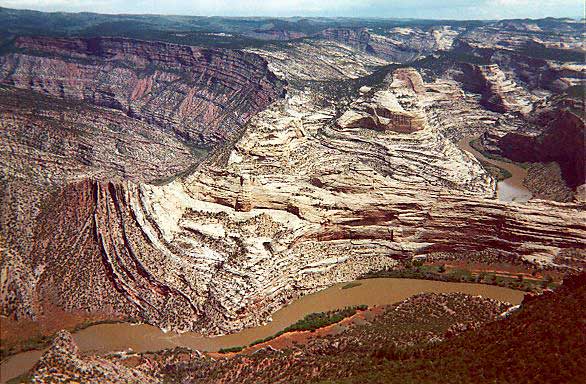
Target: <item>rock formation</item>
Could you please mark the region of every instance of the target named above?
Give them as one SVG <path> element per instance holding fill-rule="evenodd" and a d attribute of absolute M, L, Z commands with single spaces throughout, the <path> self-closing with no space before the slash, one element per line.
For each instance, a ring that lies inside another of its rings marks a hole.
<path fill-rule="evenodd" d="M 524 162 L 546 162 L 555 161 L 560 165 L 563 177 L 569 187 L 574 189 L 581 185 L 586 183 L 586 146 L 585 140 L 586 134 L 584 119 L 564 107 L 541 113 L 542 129 L 536 132 L 509 132 L 499 139 L 497 145 L 499 149 L 499 153 L 515 161 Z"/>
<path fill-rule="evenodd" d="M 69 332 L 61 331 L 55 337 L 49 349 L 41 358 L 34 368 L 34 373 L 31 378 L 30 383 L 65 382 L 106 383 L 160 383 L 160 378 L 152 372 L 152 367 L 147 365 L 132 368 L 108 358 L 94 357 L 84 357 L 80 356 L 78 348 Z"/>
<path fill-rule="evenodd" d="M 458 33 L 447 27 L 431 28 L 425 31 L 418 28 L 402 27 L 398 27 L 390 30 L 387 35 L 381 35 L 372 33 L 366 29 L 362 28 L 351 29 L 349 28 L 327 28 L 317 35 L 324 39 L 338 41 L 359 50 L 382 58 L 392 62 L 409 62 L 429 54 L 435 51 L 449 49 Z"/>
<path fill-rule="evenodd" d="M 531 111 L 532 106 L 529 97 L 524 89 L 518 86 L 513 80 L 507 79 L 505 73 L 501 70 L 497 64 L 482 66 L 471 64 L 462 65 L 463 76 L 459 78 L 469 90 L 478 93 L 482 95 L 482 104 L 491 110 L 498 112 L 518 112 L 526 114 Z"/>
<path fill-rule="evenodd" d="M 267 68 L 265 60 L 255 55 L 238 51 L 196 48 L 171 44 L 116 38 L 73 39 L 20 37 L 14 42 L 15 52 L 0 57 L 0 81 L 18 88 L 27 89 L 70 100 L 82 100 L 97 105 L 120 110 L 133 118 L 156 125 L 163 129 L 174 133 L 188 141 L 199 144 L 211 144 L 225 141 L 254 114 L 282 95 L 284 86 Z"/>
<path fill-rule="evenodd" d="M 215 333 L 225 333 L 261 323 L 278 307 L 300 294 L 316 291 L 335 282 L 351 280 L 367 272 L 393 266 L 397 259 L 421 255 L 439 256 L 448 254 L 497 256 L 514 262 L 524 260 L 563 267 L 566 257 L 576 262 L 575 254 L 586 244 L 583 206 L 544 202 L 521 205 L 493 201 L 494 181 L 478 163 L 442 136 L 432 124 L 413 132 L 378 131 L 361 127 L 337 128 L 332 106 L 321 106 L 308 94 L 292 89 L 289 99 L 276 103 L 253 118 L 231 152 L 215 154 L 192 173 L 162 186 L 130 181 L 118 182 L 84 181 L 66 186 L 46 200 L 34 226 L 31 271 L 40 271 L 34 280 L 8 271 L 10 297 L 32 295 L 33 304 L 45 298 L 69 310 L 107 311 L 113 315 L 138 317 L 159 327 Z M 415 93 L 409 88 L 383 91 L 377 99 L 397 93 L 408 95 L 414 107 L 435 96 Z"/>
<path fill-rule="evenodd" d="M 452 140 L 459 135 L 487 128 L 498 118 L 449 78 L 425 83 L 415 69 L 400 69 L 389 76 L 374 65 L 389 64 L 382 57 L 404 60 L 447 47 L 434 44 L 414 48 L 401 57 L 358 49 L 337 40 L 291 42 L 250 49 L 256 53 L 152 43 L 116 38 L 90 39 L 21 38 L 16 41 L 17 51 L 0 56 L 2 82 L 17 88 L 42 92 L 67 105 L 43 112 L 55 124 L 41 125 L 30 111 L 7 102 L 9 112 L 21 115 L 2 138 L 19 157 L 20 168 L 11 164 L 3 181 L 3 223 L 2 234 L 7 256 L 2 265 L 2 312 L 13 317 L 37 318 L 49 303 L 70 311 L 101 312 L 113 317 L 134 317 L 165 329 L 196 330 L 210 335 L 230 332 L 265 322 L 273 311 L 300 295 L 380 269 L 391 267 L 400 259 L 416 256 L 500 259 L 511 263 L 528 262 L 566 270 L 584 266 L 586 235 L 584 204 L 532 201 L 524 205 L 494 200 L 496 181 L 473 156 L 460 150 Z M 501 105 L 513 108 L 509 88 L 496 68 L 478 74 Z M 210 156 L 181 167 L 189 151 L 184 143 L 220 143 Z M 18 203 L 20 187 L 36 203 L 23 220 Z M 80 137 L 59 131 L 73 128 L 86 114 L 98 129 L 81 129 Z M 153 152 L 147 165 L 128 160 L 126 150 L 143 154 Z M 126 127 L 120 135 L 112 135 L 96 116 L 100 113 L 116 127 Z M 153 129 L 151 146 L 124 144 L 148 133 Z M 328 86 L 337 85 L 351 101 L 347 107 Z M 82 100 L 96 105 L 81 107 L 74 117 L 69 103 Z M 27 182 L 27 174 L 39 175 L 49 180 Z M 104 155 L 118 143 L 123 141 L 112 159 Z M 287 97 L 279 100 L 286 80 L 290 85 Z M 178 148 L 174 160 L 167 155 L 172 147 Z M 390 50 L 406 51 L 389 43 Z M 49 50 L 60 54 L 47 58 Z"/>
<path fill-rule="evenodd" d="M 425 117 L 422 113 L 407 111 L 403 108 L 394 94 L 389 91 L 379 91 L 374 96 L 371 102 L 358 102 L 353 104 L 353 109 L 349 110 L 340 117 L 338 124 L 342 129 L 349 128 L 369 128 L 377 130 L 398 132 L 403 133 L 410 133 L 424 129 L 426 125 Z"/>
<path fill-rule="evenodd" d="M 341 42 L 329 40 L 303 40 L 295 43 L 289 43 L 285 46 L 275 46 L 269 45 L 262 48 L 248 49 L 247 51 L 258 54 L 266 59 L 272 72 L 292 82 L 309 81 L 320 79 L 324 81 L 333 80 L 353 79 L 368 75 L 372 72 L 372 68 L 388 64 L 386 60 L 355 49 Z"/>

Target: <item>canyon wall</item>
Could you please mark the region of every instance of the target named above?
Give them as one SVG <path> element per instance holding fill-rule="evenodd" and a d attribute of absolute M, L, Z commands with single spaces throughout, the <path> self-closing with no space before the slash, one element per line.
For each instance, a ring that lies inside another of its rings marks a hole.
<path fill-rule="evenodd" d="M 478 163 L 441 136 L 431 124 L 416 132 L 375 131 L 360 127 L 340 128 L 331 123 L 335 116 L 329 107 L 318 106 L 307 94 L 296 92 L 287 100 L 276 103 L 250 120 L 247 131 L 226 156 L 213 156 L 192 173 L 163 185 L 126 181 L 121 182 L 83 181 L 69 185 L 51 195 L 34 224 L 32 269 L 34 278 L 13 279 L 15 292 L 25 286 L 34 295 L 35 313 L 42 313 L 44 299 L 68 310 L 102 311 L 117 317 L 135 317 L 166 329 L 195 330 L 212 335 L 230 332 L 265 322 L 275 310 L 301 294 L 313 292 L 337 282 L 352 280 L 365 273 L 394 266 L 398 260 L 418 255 L 497 260 L 511 263 L 530 262 L 567 269 L 584 262 L 586 235 L 584 205 L 539 201 L 523 204 L 493 201 L 494 183 Z M 435 94 L 410 95 L 414 98 L 439 97 Z"/>
<path fill-rule="evenodd" d="M 2 156 L 16 155 L 24 169 L 9 168 L 3 181 L 3 225 L 2 314 L 38 320 L 53 306 L 73 312 L 98 313 L 115 318 L 135 318 L 166 329 L 195 330 L 209 335 L 230 332 L 267 321 L 274 311 L 300 295 L 398 264 L 398 260 L 420 255 L 516 263 L 528 262 L 565 270 L 584 265 L 586 236 L 584 204 L 535 201 L 523 204 L 494 201 L 496 181 L 472 155 L 462 151 L 442 134 L 443 125 L 454 124 L 453 130 L 464 130 L 482 109 L 469 109 L 465 94 L 453 80 L 425 84 L 415 69 L 398 71 L 355 99 L 348 107 L 376 120 L 382 128 L 396 128 L 388 119 L 394 112 L 414 117 L 415 129 L 374 129 L 361 123 L 341 125 L 338 95 L 329 93 L 318 76 L 326 65 L 332 80 L 351 80 L 374 71 L 356 60 L 337 65 L 345 51 L 355 59 L 359 55 L 341 43 L 302 44 L 282 51 L 257 50 L 268 62 L 254 54 L 112 39 L 83 40 L 41 39 L 37 42 L 17 40 L 18 51 L 1 57 L 3 81 L 13 86 L 6 92 L 25 92 L 14 87 L 44 92 L 56 111 L 27 109 L 8 103 L 7 115 L 20 114 L 4 139 L 10 146 Z M 184 133 L 208 135 L 231 139 L 230 144 L 184 169 L 181 164 L 187 156 Z M 35 198 L 34 210 L 23 219 L 18 204 L 20 193 Z M 269 103 L 281 94 L 284 81 L 275 79 L 268 68 L 276 68 L 292 84 L 286 98 Z M 123 148 L 137 154 L 152 151 L 152 167 L 133 162 Z M 75 134 L 58 130 L 74 129 L 86 115 L 92 124 Z M 119 136 L 97 120 L 100 113 L 118 129 Z M 143 147 L 139 138 L 156 130 L 152 145 Z M 467 107 L 442 114 L 432 112 L 447 105 Z M 45 44 L 61 53 L 50 58 L 41 53 Z M 303 55 L 304 46 L 310 46 L 324 56 Z M 73 107 L 72 101 L 91 101 L 95 106 Z M 174 145 L 179 148 L 176 160 L 166 157 Z M 145 71 L 152 63 L 155 72 L 141 76 L 135 67 Z M 231 126 L 223 130 L 212 124 L 217 119 Z M 203 121 L 214 133 L 193 128 Z M 48 180 L 27 179 L 28 174 L 38 174 Z M 117 139 L 134 143 L 117 148 Z M 361 53 L 375 64 L 381 59 Z M 108 158 L 107 148 L 117 155 Z"/>
<path fill-rule="evenodd" d="M 257 55 L 234 50 L 208 49 L 157 42 L 151 42 L 119 38 L 102 38 L 74 39 L 39 37 L 18 37 L 14 43 L 14 52 L 0 57 L 0 82 L 19 88 L 32 90 L 65 99 L 82 100 L 97 105 L 121 110 L 130 117 L 156 125 L 165 130 L 173 132 L 189 142 L 206 145 L 222 142 L 229 137 L 252 116 L 283 94 L 284 84 L 268 70 L 266 61 Z"/>
<path fill-rule="evenodd" d="M 528 135 L 521 132 L 514 132 L 508 133 L 499 140 L 497 144 L 501 154 L 514 161 L 523 162 L 543 162 L 556 161 L 560 166 L 563 177 L 569 187 L 574 189 L 581 185 L 586 183 L 586 130 L 584 120 L 569 110 L 558 109 L 548 113 L 548 117 L 543 119 L 542 131 L 535 135 Z"/>

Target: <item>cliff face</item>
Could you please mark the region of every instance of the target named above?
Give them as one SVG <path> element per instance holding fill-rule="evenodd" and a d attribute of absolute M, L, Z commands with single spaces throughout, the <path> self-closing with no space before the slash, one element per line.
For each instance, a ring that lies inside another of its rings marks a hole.
<path fill-rule="evenodd" d="M 470 91 L 481 94 L 481 103 L 487 108 L 493 111 L 504 113 L 505 112 L 517 112 L 526 113 L 530 112 L 532 107 L 528 96 L 523 88 L 519 86 L 503 72 L 497 64 L 486 65 L 462 64 L 460 66 L 462 73 L 455 77 L 462 82 L 465 88 Z"/>
<path fill-rule="evenodd" d="M 16 52 L 0 57 L 0 79 L 2 83 L 66 99 L 83 100 L 97 105 L 121 110 L 130 117 L 154 124 L 165 130 L 173 132 L 191 142 L 202 144 L 221 142 L 227 138 L 253 115 L 283 94 L 283 84 L 268 70 L 266 61 L 257 55 L 236 51 L 217 49 L 204 49 L 165 43 L 140 41 L 120 38 L 66 39 L 39 37 L 35 38 L 21 37 L 15 41 Z"/>
<path fill-rule="evenodd" d="M 41 312 L 43 298 L 69 310 L 107 311 L 113 315 L 137 317 L 160 327 L 220 334 L 263 323 L 274 310 L 302 293 L 313 292 L 336 282 L 352 280 L 367 272 L 393 266 L 400 259 L 417 255 L 471 257 L 515 263 L 528 261 L 567 268 L 566 257 L 575 265 L 585 262 L 580 250 L 586 242 L 583 205 L 539 201 L 524 205 L 491 200 L 495 183 L 476 161 L 440 135 L 431 122 L 418 131 L 406 133 L 360 127 L 338 127 L 333 109 L 315 104 L 310 95 L 296 91 L 290 99 L 276 103 L 252 119 L 241 139 L 225 157 L 215 156 L 191 174 L 161 186 L 132 181 L 110 182 L 85 181 L 72 183 L 48 197 L 33 227 L 31 259 L 22 262 L 38 274 L 19 276 L 8 269 L 11 297 L 25 290 L 31 293 L 35 313 Z M 418 103 L 433 104 L 442 94 L 424 92 L 416 93 L 408 86 L 386 90 L 402 94 L 405 107 L 417 108 Z"/>
<path fill-rule="evenodd" d="M 115 110 L 92 106 L 82 102 L 66 100 L 0 85 L 0 164 L 0 240 L 4 252 L 1 269 L 10 271 L 8 280 L 2 279 L 2 313 L 29 314 L 35 313 L 32 292 L 28 290 L 31 285 L 13 286 L 21 277 L 29 279 L 36 273 L 29 269 L 32 249 L 35 241 L 34 229 L 39 213 L 46 209 L 48 199 L 54 191 L 72 181 L 89 178 L 159 182 L 170 179 L 191 168 L 199 162 L 205 152 L 198 151 L 177 138 L 174 134 L 160 130 L 157 126 L 133 119 Z M 59 236 L 61 229 L 54 227 L 51 236 Z"/>
<path fill-rule="evenodd" d="M 586 296 L 586 275 L 582 273 L 565 279 L 562 286 L 541 295 L 526 295 L 520 307 L 479 296 L 470 296 L 459 293 L 438 294 L 422 293 L 390 306 L 373 308 L 344 323 L 344 331 L 324 336 L 316 335 L 305 341 L 284 345 L 274 341 L 257 351 L 240 353 L 228 358 L 212 358 L 196 351 L 180 348 L 158 352 L 138 354 L 130 352 L 100 356 L 79 353 L 71 336 L 65 332 L 60 333 L 30 375 L 33 383 L 51 382 L 57 374 L 60 378 L 84 382 L 97 378 L 102 382 L 159 382 L 169 380 L 201 384 L 218 383 L 275 383 L 275 378 L 286 378 L 277 382 L 302 383 L 322 381 L 373 383 L 404 383 L 423 376 L 432 382 L 481 382 L 485 381 L 510 382 L 510 377 L 523 377 L 528 381 L 569 382 L 584 376 L 586 359 L 582 353 L 586 345 L 583 322 Z M 559 348 L 559 354 L 550 352 Z M 283 352 L 286 346 L 290 353 Z"/>
<path fill-rule="evenodd" d="M 13 146 L 23 170 L 10 169 L 3 181 L 3 225 L 8 241 L 6 262 L 2 266 L 2 312 L 10 316 L 38 318 L 48 303 L 72 311 L 100 312 L 117 317 L 132 316 L 164 328 L 222 334 L 264 322 L 273 311 L 301 294 L 315 291 L 337 282 L 352 280 L 367 272 L 395 266 L 398 259 L 421 255 L 537 263 L 562 269 L 584 264 L 585 233 L 583 205 L 532 202 L 525 205 L 493 201 L 495 181 L 472 156 L 461 151 L 439 131 L 447 126 L 463 133 L 474 119 L 480 128 L 485 111 L 469 101 L 453 80 L 425 84 L 415 70 L 402 70 L 380 82 L 350 105 L 376 119 L 377 129 L 359 124 L 339 125 L 340 100 L 328 91 L 320 77 L 348 82 L 373 70 L 356 58 L 366 57 L 379 64 L 377 57 L 357 54 L 345 44 L 322 41 L 279 50 L 260 50 L 270 63 L 253 54 L 114 39 L 81 40 L 51 39 L 17 41 L 22 51 L 1 57 L 4 82 L 49 94 L 53 103 L 80 100 L 116 108 L 91 107 L 70 114 L 64 106 L 44 109 L 33 125 L 16 121 L 2 140 Z M 249 120 L 243 135 L 198 166 L 182 170 L 182 145 L 175 160 L 167 158 L 179 136 L 227 137 L 237 128 L 210 130 L 218 120 L 228 125 L 231 114 L 241 123 L 279 94 L 282 84 L 267 70 L 277 66 L 292 84 L 289 98 L 275 102 Z M 21 219 L 19 195 L 34 196 L 33 210 Z M 146 164 L 126 157 L 127 144 L 134 153 L 155 152 Z M 75 135 L 61 132 L 86 119 L 90 124 Z M 99 120 L 100 113 L 120 128 L 115 136 Z M 124 140 L 115 157 L 106 155 L 118 138 Z M 27 175 L 40 175 L 48 180 L 28 182 Z M 158 134 L 141 141 L 151 128 Z M 60 53 L 49 58 L 45 52 L 50 49 Z M 3 154 L 8 160 L 12 147 Z M 40 114 L 34 110 L 21 115 Z"/>
<path fill-rule="evenodd" d="M 520 132 L 511 132 L 502 137 L 497 144 L 501 154 L 514 161 L 523 162 L 545 162 L 556 161 L 560 166 L 563 177 L 569 187 L 575 189 L 579 186 L 586 183 L 586 145 L 585 141 L 586 131 L 584 120 L 575 114 L 565 109 L 558 109 L 542 114 L 541 122 L 542 126 L 541 133 L 530 135 Z"/>
<path fill-rule="evenodd" d="M 384 36 L 370 33 L 367 29 L 335 28 L 328 28 L 318 34 L 319 37 L 324 39 L 341 42 L 349 46 L 392 62 L 409 62 L 438 50 L 443 50 L 450 47 L 454 38 L 458 33 L 453 31 L 448 28 L 438 28 L 425 31 L 418 28 L 396 28 L 391 30 L 389 34 Z"/>
<path fill-rule="evenodd" d="M 284 84 L 268 70 L 266 61 L 256 54 L 216 49 L 208 50 L 170 44 L 111 38 L 81 39 L 19 38 L 15 43 L 17 51 L 0 57 L 1 168 L 0 173 L 0 234 L 3 247 L 1 293 L 2 313 L 16 317 L 38 317 L 47 302 L 55 302 L 67 309 L 75 308 L 58 297 L 73 294 L 91 301 L 81 288 L 74 293 L 53 278 L 43 274 L 43 270 L 52 270 L 55 276 L 70 273 L 58 266 L 65 265 L 74 273 L 68 278 L 63 275 L 61 281 L 75 280 L 80 275 L 86 282 L 93 281 L 97 290 L 113 305 L 107 304 L 99 310 L 112 314 L 118 313 L 116 288 L 101 268 L 100 244 L 94 235 L 84 232 L 93 225 L 97 194 L 87 187 L 93 179 L 105 180 L 165 183 L 193 169 L 206 156 L 206 150 L 196 145 L 221 143 L 230 138 L 250 117 L 282 94 Z M 51 251 L 60 252 L 59 247 L 73 247 L 63 253 L 72 256 L 68 261 L 52 261 Z M 101 307 L 90 304 L 92 310 Z M 52 283 L 45 283 L 44 276 Z"/>

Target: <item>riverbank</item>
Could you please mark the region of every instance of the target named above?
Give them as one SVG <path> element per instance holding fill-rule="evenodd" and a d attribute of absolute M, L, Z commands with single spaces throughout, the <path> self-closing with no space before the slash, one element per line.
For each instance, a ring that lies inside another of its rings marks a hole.
<path fill-rule="evenodd" d="M 359 280 L 363 279 L 384 278 L 398 278 L 430 280 L 455 283 L 470 283 L 483 284 L 495 286 L 527 292 L 539 293 L 544 289 L 553 289 L 559 285 L 559 281 L 556 281 L 551 275 L 547 275 L 541 278 L 522 272 L 512 274 L 505 271 L 492 271 L 472 270 L 460 268 L 444 264 L 426 264 L 414 262 L 411 266 L 405 268 L 381 270 L 368 273 L 360 277 Z"/>
<path fill-rule="evenodd" d="M 465 137 L 457 143 L 459 148 L 473 155 L 497 180 L 501 179 L 497 184 L 497 195 L 498 199 L 504 201 L 525 202 L 532 198 L 532 194 L 523 182 L 527 176 L 527 170 L 521 166 L 511 162 L 507 159 L 501 159 L 491 155 L 483 153 L 478 149 L 477 137 Z"/>
<path fill-rule="evenodd" d="M 553 288 L 558 285 L 562 278 L 553 271 L 543 276 L 539 275 L 535 276 L 535 271 L 531 272 L 523 269 L 511 269 L 511 266 L 503 266 L 501 271 L 488 270 L 488 266 L 478 265 L 474 266 L 470 265 L 437 262 L 421 264 L 414 266 L 410 263 L 404 265 L 399 269 L 376 271 L 363 275 L 356 281 L 340 284 L 340 289 L 344 290 L 359 287 L 364 279 L 383 278 L 427 280 L 454 283 L 468 283 L 485 284 L 529 292 L 538 292 L 544 288 Z M 23 352 L 43 350 L 47 347 L 58 330 L 65 329 L 74 334 L 93 326 L 112 324 L 131 324 L 142 327 L 151 327 L 132 319 L 86 321 L 69 327 L 65 326 L 48 334 L 36 335 L 9 345 L 2 343 L 0 364 L 9 357 Z M 273 337 L 279 332 L 288 327 L 298 318 L 278 329 L 271 335 L 260 337 L 255 340 L 262 340 L 268 337 Z M 158 328 L 152 327 L 155 333 Z M 336 310 L 341 307 L 327 309 Z M 355 303 L 350 305 L 362 305 Z M 121 345 L 119 349 L 125 349 Z"/>
<path fill-rule="evenodd" d="M 192 332 L 180 334 L 173 332 L 164 333 L 159 329 L 150 325 L 121 323 L 113 324 L 102 324 L 88 327 L 74 334 L 74 339 L 81 353 L 105 354 L 117 351 L 126 351 L 130 349 L 136 353 L 181 347 L 204 351 L 214 351 L 235 346 L 248 345 L 257 340 L 271 336 L 289 326 L 310 313 L 325 312 L 341 308 L 364 304 L 372 307 L 392 304 L 422 292 L 437 293 L 447 293 L 460 292 L 472 295 L 478 295 L 513 304 L 519 304 L 525 295 L 521 291 L 483 284 L 445 282 L 425 280 L 377 278 L 361 280 L 361 285 L 348 289 L 342 289 L 345 283 L 337 284 L 321 291 L 303 296 L 273 314 L 272 321 L 262 326 L 245 329 L 237 333 L 218 337 L 208 337 Z M 34 355 L 35 351 L 14 355 L 2 363 L 2 381 L 26 372 L 33 366 L 40 354 Z M 10 372 L 13 376 L 5 376 L 5 372 Z"/>

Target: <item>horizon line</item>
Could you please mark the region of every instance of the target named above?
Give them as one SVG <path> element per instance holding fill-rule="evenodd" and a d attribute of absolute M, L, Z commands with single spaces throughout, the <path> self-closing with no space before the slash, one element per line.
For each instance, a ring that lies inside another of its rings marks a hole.
<path fill-rule="evenodd" d="M 164 13 L 116 13 L 89 11 L 50 11 L 27 8 L 11 8 L 0 5 L 0 10 L 4 9 L 9 10 L 18 11 L 35 12 L 47 14 L 70 14 L 74 15 L 85 14 L 92 14 L 110 16 L 148 16 L 171 17 L 190 17 L 213 18 L 229 18 L 238 19 L 263 18 L 286 19 L 299 18 L 344 19 L 354 19 L 358 20 L 362 19 L 381 20 L 414 21 L 476 21 L 487 22 L 515 20 L 530 20 L 534 21 L 550 19 L 559 20 L 563 20 L 584 21 L 586 18 L 581 16 L 569 17 L 560 17 L 548 16 L 540 18 L 533 18 L 529 17 L 521 18 L 506 18 L 502 19 L 494 18 L 463 19 L 445 18 L 429 18 L 407 17 L 402 18 L 374 16 L 345 16 L 297 15 L 287 16 L 265 15 L 232 16 L 224 15 L 208 15 Z"/>

